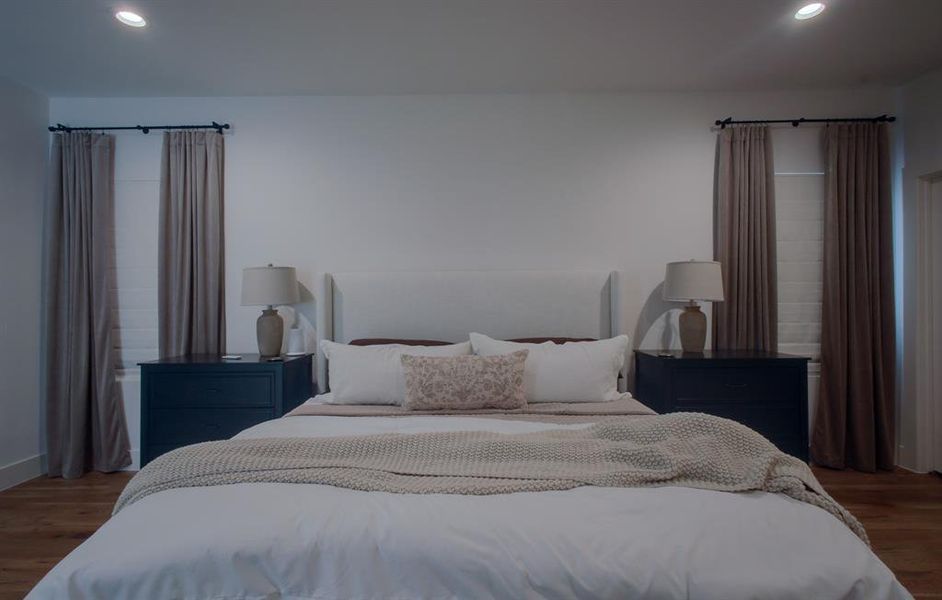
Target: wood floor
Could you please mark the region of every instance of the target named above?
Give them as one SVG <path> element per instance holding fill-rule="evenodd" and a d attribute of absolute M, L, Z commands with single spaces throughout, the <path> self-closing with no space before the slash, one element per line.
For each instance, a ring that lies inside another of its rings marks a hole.
<path fill-rule="evenodd" d="M 0 600 L 21 599 L 56 563 L 95 531 L 110 516 L 115 500 L 133 473 L 120 472 L 111 474 L 92 473 L 75 480 L 52 479 L 41 477 L 0 493 Z"/>
<path fill-rule="evenodd" d="M 942 598 L 942 478 L 937 475 L 916 474 L 900 470 L 893 473 L 870 474 L 814 468 L 815 474 L 830 494 L 861 521 L 867 530 L 874 551 L 893 571 L 902 584 L 917 598 Z"/>
<path fill-rule="evenodd" d="M 107 519 L 118 495 L 131 476 L 127 473 L 91 474 L 77 480 L 65 480 L 40 478 L 0 493 L 0 599 L 19 599 L 58 561 L 90 535 Z M 919 475 L 901 471 L 876 475 L 816 469 L 816 475 L 832 495 L 862 521 L 870 536 L 875 551 L 917 598 L 942 598 L 942 478 L 935 475 Z"/>

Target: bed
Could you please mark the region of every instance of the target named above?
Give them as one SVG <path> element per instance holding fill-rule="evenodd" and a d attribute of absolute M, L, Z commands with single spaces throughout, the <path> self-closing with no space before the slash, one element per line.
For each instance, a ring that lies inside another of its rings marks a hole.
<path fill-rule="evenodd" d="M 151 493 L 126 506 L 51 571 L 30 594 L 30 599 L 63 598 L 533 598 L 907 598 L 911 597 L 860 536 L 832 513 L 784 494 L 755 491 L 735 493 L 678 486 L 642 487 L 579 486 L 568 489 L 475 495 L 455 493 L 397 493 L 311 483 L 249 482 L 224 485 L 183 486 Z M 501 338 L 546 337 L 601 338 L 618 331 L 615 275 L 595 272 L 449 272 L 445 273 L 338 274 L 325 279 L 319 325 L 320 335 L 343 342 L 372 337 L 460 340 L 480 329 Z M 319 441 L 372 438 L 395 433 L 408 439 L 465 434 L 512 438 L 531 435 L 580 436 L 615 417 L 582 414 L 532 415 L 483 411 L 479 414 L 399 414 L 394 408 L 334 409 L 320 396 L 289 416 L 257 425 L 238 434 L 234 442 L 247 445 L 278 440 Z M 651 423 L 651 410 L 625 395 L 617 418 L 626 423 Z M 319 381 L 326 382 L 327 368 L 319 355 Z"/>

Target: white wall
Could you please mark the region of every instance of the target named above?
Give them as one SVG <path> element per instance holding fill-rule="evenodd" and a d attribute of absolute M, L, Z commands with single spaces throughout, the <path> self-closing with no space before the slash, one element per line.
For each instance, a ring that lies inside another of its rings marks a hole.
<path fill-rule="evenodd" d="M 916 226 L 917 186 L 919 178 L 942 171 L 942 69 L 902 86 L 900 97 L 904 163 L 902 171 L 902 225 L 897 250 L 901 260 L 896 267 L 902 267 L 902 300 L 900 308 L 903 323 L 901 340 L 902 354 L 900 364 L 900 396 L 898 418 L 899 448 L 898 461 L 902 466 L 923 471 L 929 463 L 916 456 L 917 428 L 914 381 L 916 357 L 916 297 Z"/>
<path fill-rule="evenodd" d="M 740 118 L 863 115 L 893 112 L 894 95 L 888 88 L 841 91 L 736 94 L 516 95 L 261 98 L 52 99 L 50 120 L 77 125 L 229 121 L 234 127 L 227 136 L 226 199 L 227 323 L 230 352 L 253 352 L 256 309 L 238 306 L 242 267 L 269 263 L 295 265 L 302 283 L 317 293 L 323 272 L 351 270 L 465 269 L 611 269 L 620 271 L 620 330 L 641 339 L 658 316 L 646 346 L 657 345 L 664 307 L 656 297 L 644 308 L 668 261 L 711 257 L 715 119 L 731 115 Z M 156 204 L 156 180 L 159 169 L 159 135 L 120 134 L 117 146 L 117 180 L 140 181 L 140 197 Z M 137 440 L 137 400 L 132 379 L 125 386 L 132 440 Z"/>
<path fill-rule="evenodd" d="M 0 296 L 0 490 L 41 474 L 40 374 L 41 249 L 48 115 L 48 101 L 45 97 L 0 77 L 0 280 L 4 285 Z"/>

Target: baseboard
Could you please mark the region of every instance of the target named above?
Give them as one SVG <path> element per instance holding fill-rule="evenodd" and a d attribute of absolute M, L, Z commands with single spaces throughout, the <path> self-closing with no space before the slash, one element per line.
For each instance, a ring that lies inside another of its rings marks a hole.
<path fill-rule="evenodd" d="M 897 464 L 896 467 L 897 469 L 905 471 L 912 474 L 927 474 L 929 471 L 921 471 L 901 464 Z"/>
<path fill-rule="evenodd" d="M 38 455 L 16 462 L 0 468 L 0 491 L 13 487 L 29 480 L 43 475 L 45 471 L 45 460 L 43 455 Z"/>

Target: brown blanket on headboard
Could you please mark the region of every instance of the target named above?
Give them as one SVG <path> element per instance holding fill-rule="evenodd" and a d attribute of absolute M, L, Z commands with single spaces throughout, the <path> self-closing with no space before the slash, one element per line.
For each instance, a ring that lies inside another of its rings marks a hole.
<path fill-rule="evenodd" d="M 408 416 L 470 416 L 511 420 L 526 420 L 559 423 L 578 423 L 595 422 L 604 417 L 654 415 L 656 413 L 627 394 L 618 400 L 609 402 L 562 403 L 531 403 L 520 409 L 484 409 L 453 411 L 408 410 L 401 406 L 393 405 L 353 405 L 318 403 L 307 403 L 299 406 L 285 416 L 397 417 Z"/>

